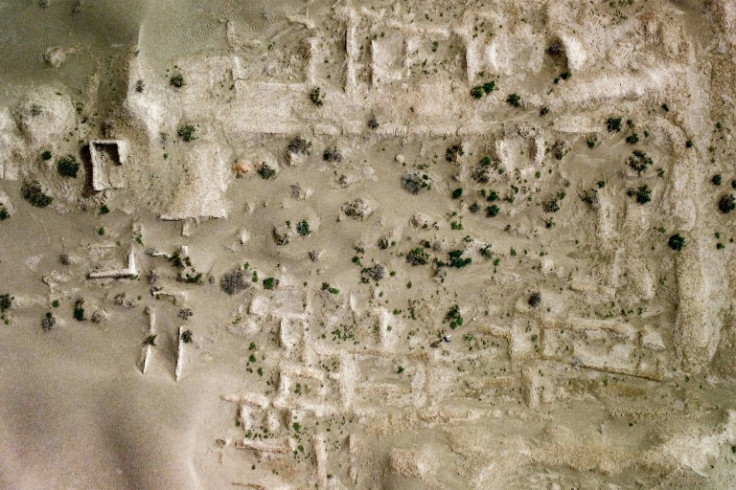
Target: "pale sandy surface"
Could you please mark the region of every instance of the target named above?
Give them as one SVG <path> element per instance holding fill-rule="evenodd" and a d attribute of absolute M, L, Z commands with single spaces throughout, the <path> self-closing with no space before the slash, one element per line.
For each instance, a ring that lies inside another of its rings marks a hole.
<path fill-rule="evenodd" d="M 34 1 L 0 1 L 0 214 L 0 295 L 10 295 L 0 326 L 0 475 L 1 488 L 302 489 L 733 488 L 736 480 L 736 422 L 733 276 L 736 98 L 736 6 L 732 1 L 446 2 Z M 52 203 L 34 208 L 21 194 L 35 180 Z M 76 178 L 60 176 L 56 165 L 67 154 L 81 163 Z M 41 327 L 49 312 L 56 322 L 47 332 Z"/>

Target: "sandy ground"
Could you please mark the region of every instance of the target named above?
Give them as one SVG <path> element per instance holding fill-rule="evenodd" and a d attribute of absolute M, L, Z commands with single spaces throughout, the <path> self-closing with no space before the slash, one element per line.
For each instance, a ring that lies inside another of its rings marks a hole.
<path fill-rule="evenodd" d="M 0 1 L 0 354 L 0 486 L 4 488 L 298 489 L 731 488 L 736 480 L 735 320 L 731 264 L 735 245 L 736 6 L 731 1 L 483 2 L 134 2 Z"/>

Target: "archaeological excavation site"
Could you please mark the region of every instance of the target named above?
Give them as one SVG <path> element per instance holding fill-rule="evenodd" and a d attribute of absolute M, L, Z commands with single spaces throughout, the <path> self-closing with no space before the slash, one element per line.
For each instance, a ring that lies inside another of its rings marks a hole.
<path fill-rule="evenodd" d="M 0 489 L 504 490 L 736 489 L 736 268 L 736 5 L 733 0 L 129 0 L 0 0 Z"/>

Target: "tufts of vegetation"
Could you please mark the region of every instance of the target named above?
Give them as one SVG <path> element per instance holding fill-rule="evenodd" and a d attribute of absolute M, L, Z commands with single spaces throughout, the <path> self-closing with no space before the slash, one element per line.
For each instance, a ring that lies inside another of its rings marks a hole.
<path fill-rule="evenodd" d="M 458 188 L 454 190 L 451 195 L 453 199 L 459 199 L 463 194 L 463 190 L 462 188 Z"/>
<path fill-rule="evenodd" d="M 625 140 L 627 144 L 633 145 L 637 144 L 640 140 L 639 136 L 637 133 L 633 133 L 628 136 L 627 136 Z"/>
<path fill-rule="evenodd" d="M 263 280 L 263 285 L 265 289 L 270 290 L 274 289 L 274 287 L 278 284 L 278 280 L 272 277 L 268 277 Z"/>
<path fill-rule="evenodd" d="M 376 264 L 372 266 L 361 270 L 361 282 L 366 283 L 370 282 L 368 280 L 378 281 L 382 280 L 385 276 L 386 272 L 386 268 L 381 264 Z"/>
<path fill-rule="evenodd" d="M 548 114 L 549 112 L 549 108 L 546 106 L 542 106 L 539 113 L 540 116 L 544 116 Z"/>
<path fill-rule="evenodd" d="M 547 51 L 548 54 L 553 57 L 563 55 L 564 53 L 564 46 L 560 40 L 555 40 L 548 46 Z"/>
<path fill-rule="evenodd" d="M 77 321 L 84 321 L 85 319 L 85 311 L 83 307 L 84 303 L 84 300 L 80 298 L 75 302 L 73 315 L 74 317 Z"/>
<path fill-rule="evenodd" d="M 414 172 L 412 173 L 407 173 L 402 176 L 402 187 L 412 194 L 417 194 L 424 190 L 431 189 L 431 178 L 426 174 L 421 174 Z"/>
<path fill-rule="evenodd" d="M 173 75 L 172 75 L 169 81 L 170 85 L 176 88 L 181 88 L 185 83 L 184 79 L 181 73 L 177 73 Z"/>
<path fill-rule="evenodd" d="M 430 261 L 430 257 L 425 251 L 422 247 L 418 247 L 411 250 L 406 256 L 407 262 L 413 266 L 425 265 Z"/>
<path fill-rule="evenodd" d="M 54 199 L 44 193 L 40 183 L 35 180 L 30 181 L 25 181 L 21 188 L 21 196 L 32 205 L 41 208 L 48 206 Z"/>
<path fill-rule="evenodd" d="M 309 94 L 309 97 L 312 103 L 318 107 L 319 107 L 323 106 L 324 100 L 323 95 L 320 88 L 316 87 L 316 88 L 312 89 Z"/>
<path fill-rule="evenodd" d="M 11 295 L 6 293 L 7 294 L 4 294 L 0 295 L 0 313 L 3 313 L 8 310 L 12 307 L 12 303 L 14 299 Z"/>
<path fill-rule="evenodd" d="M 294 154 L 298 154 L 309 155 L 311 152 L 312 143 L 301 137 L 296 137 L 290 141 L 287 148 L 290 153 Z"/>
<path fill-rule="evenodd" d="M 150 334 L 152 335 L 148 335 L 144 341 L 144 345 L 155 346 L 156 346 L 156 341 L 157 335 L 155 334 Z"/>
<path fill-rule="evenodd" d="M 231 295 L 241 292 L 249 287 L 249 283 L 247 282 L 245 273 L 239 268 L 235 268 L 225 273 L 221 279 L 220 284 L 221 289 L 228 294 Z"/>
<path fill-rule="evenodd" d="M 0 221 L 3 221 L 9 218 L 10 214 L 4 204 L 0 202 Z"/>
<path fill-rule="evenodd" d="M 450 163 L 457 163 L 459 157 L 464 156 L 464 150 L 461 144 L 457 144 L 451 146 L 447 148 L 445 155 L 446 161 Z"/>
<path fill-rule="evenodd" d="M 511 94 L 510 94 L 506 100 L 507 103 L 512 106 L 517 108 L 521 106 L 521 96 L 515 93 Z"/>
<path fill-rule="evenodd" d="M 322 291 L 327 291 L 331 294 L 336 295 L 340 293 L 340 290 L 336 288 L 331 286 L 328 282 L 323 282 L 321 288 Z"/>
<path fill-rule="evenodd" d="M 462 268 L 472 263 L 472 259 L 468 257 L 463 257 L 464 250 L 453 250 L 448 253 L 449 258 L 447 263 L 442 261 L 437 261 L 437 267 L 447 267 Z"/>
<path fill-rule="evenodd" d="M 301 220 L 296 226 L 296 230 L 299 235 L 305 237 L 310 235 L 311 233 L 311 229 L 308 221 L 306 220 Z"/>
<path fill-rule="evenodd" d="M 684 237 L 683 237 L 678 233 L 671 236 L 668 240 L 668 246 L 672 249 L 676 251 L 681 251 L 686 246 L 686 241 Z"/>
<path fill-rule="evenodd" d="M 500 209 L 497 205 L 493 204 L 487 207 L 486 208 L 486 213 L 487 217 L 496 217 L 500 213 Z"/>
<path fill-rule="evenodd" d="M 343 161 L 343 157 L 341 153 L 337 148 L 333 146 L 326 149 L 323 154 L 323 160 L 330 162 L 340 163 Z"/>
<path fill-rule="evenodd" d="M 47 312 L 43 319 L 42 320 L 41 324 L 42 328 L 45 332 L 49 332 L 50 331 L 55 327 L 57 322 L 55 318 L 51 312 Z"/>
<path fill-rule="evenodd" d="M 595 148 L 595 147 L 597 143 L 597 137 L 593 136 L 586 141 L 587 146 L 591 149 Z"/>
<path fill-rule="evenodd" d="M 185 142 L 189 142 L 195 140 L 196 127 L 190 124 L 182 126 L 177 130 L 177 135 Z"/>
<path fill-rule="evenodd" d="M 181 340 L 186 344 L 191 343 L 193 340 L 193 334 L 191 330 L 187 329 L 181 333 Z"/>
<path fill-rule="evenodd" d="M 276 170 L 267 164 L 263 162 L 259 167 L 257 171 L 258 175 L 265 180 L 268 180 L 272 178 L 276 175 Z"/>
<path fill-rule="evenodd" d="M 722 183 L 722 178 L 721 174 L 716 174 L 711 178 L 711 182 L 713 185 L 720 186 Z"/>
<path fill-rule="evenodd" d="M 482 86 L 479 85 L 472 88 L 470 91 L 471 96 L 476 99 L 480 99 L 485 95 L 485 91 L 484 91 Z"/>
<path fill-rule="evenodd" d="M 631 156 L 627 159 L 627 163 L 629 167 L 636 171 L 640 174 L 645 171 L 653 164 L 653 160 L 644 152 L 640 150 L 634 150 Z"/>
<path fill-rule="evenodd" d="M 57 170 L 60 175 L 71 178 L 76 178 L 80 167 L 79 163 L 73 155 L 67 155 L 59 160 L 57 163 Z"/>
<path fill-rule="evenodd" d="M 622 128 L 622 118 L 620 117 L 609 117 L 606 122 L 607 130 L 610 132 L 620 132 Z"/>
<path fill-rule="evenodd" d="M 646 204 L 651 202 L 651 191 L 646 184 L 638 187 L 638 188 L 634 194 L 636 199 L 636 202 L 640 204 Z"/>
<path fill-rule="evenodd" d="M 445 316 L 444 322 L 449 322 L 450 329 L 456 329 L 464 324 L 464 319 L 461 314 L 460 307 L 456 304 L 457 305 L 452 306 Z"/>
<path fill-rule="evenodd" d="M 379 127 L 379 123 L 375 115 L 372 115 L 367 124 L 368 128 L 374 130 L 378 128 Z"/>
<path fill-rule="evenodd" d="M 51 160 L 52 156 L 52 155 L 51 151 L 47 150 L 44 150 L 42 154 L 42 160 L 46 161 Z"/>
<path fill-rule="evenodd" d="M 535 292 L 530 295 L 528 302 L 529 306 L 530 306 L 534 308 L 538 307 L 541 303 L 541 295 L 539 292 Z"/>
<path fill-rule="evenodd" d="M 718 206 L 719 211 L 724 214 L 727 214 L 736 209 L 736 197 L 732 194 L 728 194 L 723 196 L 719 199 Z"/>

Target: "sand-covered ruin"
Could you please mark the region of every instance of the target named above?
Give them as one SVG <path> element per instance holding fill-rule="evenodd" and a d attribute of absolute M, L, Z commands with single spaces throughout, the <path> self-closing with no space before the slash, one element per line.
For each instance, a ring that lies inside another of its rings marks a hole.
<path fill-rule="evenodd" d="M 732 0 L 488 1 L 180 2 L 0 1 L 0 81 L 0 488 L 317 489 L 724 489 L 736 486 L 736 278 L 730 267 L 736 251 L 736 156 L 736 4 Z"/>

